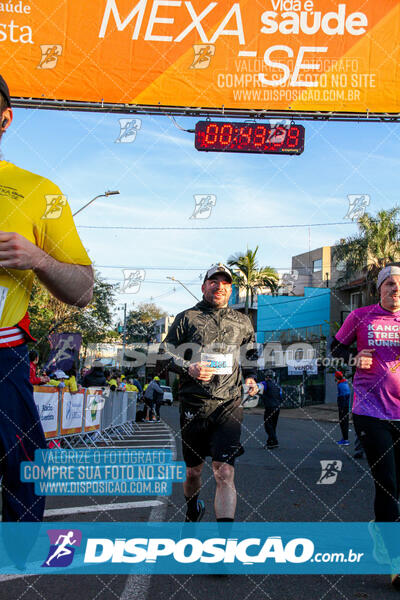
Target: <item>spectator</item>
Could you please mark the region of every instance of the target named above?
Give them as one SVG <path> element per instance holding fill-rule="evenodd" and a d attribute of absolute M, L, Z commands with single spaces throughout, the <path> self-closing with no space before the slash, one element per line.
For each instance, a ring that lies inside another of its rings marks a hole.
<path fill-rule="evenodd" d="M 132 381 L 133 385 L 137 387 L 139 393 L 142 394 L 143 390 L 141 385 L 138 379 L 134 378 L 130 381 Z"/>
<path fill-rule="evenodd" d="M 106 387 L 107 383 L 106 377 L 102 362 L 99 360 L 95 360 L 90 371 L 83 377 L 82 384 L 84 388 L 93 387 Z"/>
<path fill-rule="evenodd" d="M 57 387 L 61 389 L 66 387 L 66 380 L 68 380 L 68 376 L 64 371 L 60 370 L 56 370 L 51 375 L 49 380 L 48 385 L 52 386 Z"/>
<path fill-rule="evenodd" d="M 39 361 L 39 353 L 35 350 L 31 350 L 29 353 L 30 368 L 29 375 L 30 384 L 35 385 L 41 385 L 45 384 L 49 381 L 49 377 L 46 375 L 39 377 L 36 372 L 37 365 Z"/>
<path fill-rule="evenodd" d="M 76 379 L 76 369 L 75 367 L 71 367 L 70 369 L 65 372 L 68 376 L 68 378 L 66 382 L 65 382 L 69 392 L 73 394 L 77 393 L 78 391 L 78 385 Z"/>
<path fill-rule="evenodd" d="M 164 392 L 162 388 L 159 383 L 160 379 L 157 375 L 153 380 L 153 398 L 154 402 L 155 412 L 156 421 L 160 421 L 161 420 L 160 415 L 160 407 L 161 407 L 164 394 Z"/>
<path fill-rule="evenodd" d="M 267 435 L 267 440 L 264 448 L 271 449 L 279 447 L 276 431 L 280 411 L 280 407 L 282 396 L 282 389 L 274 382 L 274 372 L 270 369 L 266 374 L 265 380 L 257 384 L 262 395 L 261 397 L 264 405 L 264 428 Z"/>
<path fill-rule="evenodd" d="M 114 371 L 113 373 L 108 373 L 108 375 L 106 383 L 109 386 L 110 390 L 111 391 L 116 391 L 118 387 L 118 383 L 116 375 Z"/>
<path fill-rule="evenodd" d="M 339 418 L 339 423 L 342 435 L 342 439 L 337 442 L 338 445 L 348 446 L 349 444 L 348 436 L 349 430 L 350 393 L 350 387 L 347 381 L 344 377 L 342 371 L 335 371 L 335 378 L 337 385 L 337 399 Z"/>
<path fill-rule="evenodd" d="M 144 394 L 144 400 L 146 407 L 145 422 L 160 420 L 160 409 L 159 405 L 157 406 L 158 399 L 161 394 L 161 400 L 163 395 L 163 391 L 158 382 L 161 381 L 157 375 L 146 387 Z"/>
<path fill-rule="evenodd" d="M 129 379 L 127 384 L 126 385 L 126 391 L 133 391 L 138 393 L 138 394 L 140 393 L 138 387 L 134 384 L 134 380 L 133 379 Z"/>

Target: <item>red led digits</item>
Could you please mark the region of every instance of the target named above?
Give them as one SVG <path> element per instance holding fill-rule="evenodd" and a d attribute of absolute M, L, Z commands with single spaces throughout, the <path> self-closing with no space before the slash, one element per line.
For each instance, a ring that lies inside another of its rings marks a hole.
<path fill-rule="evenodd" d="M 245 148 L 251 145 L 251 138 L 252 128 L 248 126 L 246 126 L 240 128 L 239 142 L 240 146 Z"/>
<path fill-rule="evenodd" d="M 287 140 L 287 147 L 290 148 L 297 148 L 298 146 L 300 131 L 298 126 L 291 126 L 288 131 Z"/>
<path fill-rule="evenodd" d="M 266 127 L 262 125 L 258 125 L 255 129 L 254 133 L 253 144 L 255 148 L 261 148 L 264 146 L 266 137 L 267 135 Z"/>
<path fill-rule="evenodd" d="M 195 146 L 198 151 L 222 151 L 227 152 L 300 155 L 303 151 L 304 145 L 305 131 L 303 125 L 293 125 L 288 128 L 283 127 L 282 125 L 274 126 L 267 124 L 253 124 L 225 121 L 218 122 L 206 121 L 200 121 L 196 124 L 195 133 Z"/>
<path fill-rule="evenodd" d="M 232 124 L 228 123 L 229 124 L 224 124 L 221 128 L 219 138 L 219 142 L 224 148 L 224 146 L 228 146 L 231 144 L 232 140 L 233 127 Z"/>
<path fill-rule="evenodd" d="M 206 131 L 205 140 L 205 144 L 210 146 L 214 145 L 218 138 L 218 134 L 219 128 L 218 124 L 214 123 L 210 123 L 212 124 L 207 124 Z"/>

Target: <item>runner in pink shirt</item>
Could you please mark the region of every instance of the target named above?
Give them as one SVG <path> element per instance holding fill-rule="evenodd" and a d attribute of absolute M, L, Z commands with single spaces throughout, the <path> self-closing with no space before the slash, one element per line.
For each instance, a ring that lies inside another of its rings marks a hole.
<path fill-rule="evenodd" d="M 377 284 L 380 297 L 380 303 L 354 310 L 347 318 L 333 340 L 331 350 L 334 357 L 350 358 L 350 347 L 353 342 L 357 342 L 357 353 L 355 358 L 356 372 L 353 383 L 354 392 L 353 411 L 353 421 L 356 432 L 364 448 L 375 484 L 375 499 L 374 506 L 376 522 L 392 522 L 400 520 L 399 502 L 400 482 L 400 266 L 393 265 L 386 267 L 379 272 Z M 398 559 L 400 564 L 400 549 L 393 539 L 387 538 L 382 531 L 382 536 L 379 541 L 384 541 L 383 548 L 386 546 L 388 560 Z M 397 564 L 397 574 L 392 575 L 392 584 L 400 591 L 400 576 Z M 370 528 L 375 540 L 381 536 L 378 526 L 374 522 Z"/>

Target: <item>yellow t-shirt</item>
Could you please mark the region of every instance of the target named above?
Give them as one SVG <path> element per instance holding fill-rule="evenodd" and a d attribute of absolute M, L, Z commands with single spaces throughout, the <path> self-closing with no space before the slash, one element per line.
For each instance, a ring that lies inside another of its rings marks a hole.
<path fill-rule="evenodd" d="M 78 391 L 78 388 L 75 376 L 70 376 L 68 380 L 65 381 L 66 385 L 66 386 L 71 393 L 74 393 Z"/>
<path fill-rule="evenodd" d="M 0 161 L 0 231 L 19 233 L 58 261 L 71 264 L 90 265 L 90 260 L 76 230 L 71 211 L 66 198 L 55 184 L 42 177 L 22 169 L 6 161 Z M 0 294 L 6 287 L 7 293 L 3 310 L 0 316 L 0 327 L 10 327 L 16 325 L 25 314 L 28 306 L 34 274 L 32 270 L 0 269 Z"/>
<path fill-rule="evenodd" d="M 139 392 L 138 387 L 133 384 L 127 384 L 126 387 L 126 391 L 137 392 Z"/>

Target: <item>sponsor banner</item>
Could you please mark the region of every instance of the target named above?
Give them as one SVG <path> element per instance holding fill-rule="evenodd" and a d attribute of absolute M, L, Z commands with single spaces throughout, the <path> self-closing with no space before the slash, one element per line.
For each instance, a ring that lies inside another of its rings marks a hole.
<path fill-rule="evenodd" d="M 398 572 L 400 523 L 377 523 L 372 530 L 369 523 L 259 523 L 159 523 L 128 522 L 118 523 L 79 523 L 75 521 L 71 523 L 0 523 L 0 573 L 37 574 L 120 574 L 125 573 L 148 574 L 286 574 L 365 574 Z"/>
<path fill-rule="evenodd" d="M 36 405 L 45 436 L 47 438 L 57 437 L 58 433 L 59 407 L 59 392 L 57 388 L 52 386 L 34 386 L 34 401 Z"/>
<path fill-rule="evenodd" d="M 66 372 L 73 367 L 78 367 L 79 361 L 79 353 L 82 341 L 82 337 L 80 333 L 66 333 L 53 334 L 49 335 L 50 351 L 50 355 L 45 367 L 46 372 L 48 369 L 54 370 L 59 369 Z"/>
<path fill-rule="evenodd" d="M 399 0 L 349 0 L 335 4 L 329 0 L 267 0 L 263 2 L 220 0 L 212 2 L 173 0 L 106 0 L 90 3 L 79 0 L 11 0 L 0 4 L 0 38 L 4 59 L 1 73 L 8 82 L 13 96 L 89 102 L 125 103 L 142 105 L 282 110 L 373 112 L 399 112 L 400 48 L 398 44 Z"/>
<path fill-rule="evenodd" d="M 83 391 L 72 394 L 70 392 L 62 391 L 61 412 L 61 435 L 77 434 L 82 432 L 83 417 L 84 397 L 85 393 Z"/>
<path fill-rule="evenodd" d="M 85 400 L 84 419 L 84 432 L 96 431 L 100 429 L 101 415 L 104 404 L 107 400 L 103 398 L 102 392 L 103 391 L 95 388 L 88 388 L 86 392 Z"/>

